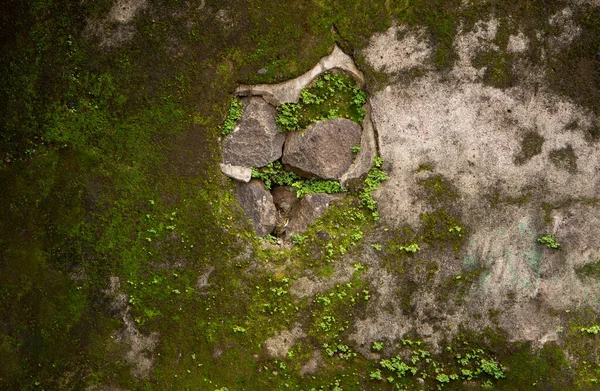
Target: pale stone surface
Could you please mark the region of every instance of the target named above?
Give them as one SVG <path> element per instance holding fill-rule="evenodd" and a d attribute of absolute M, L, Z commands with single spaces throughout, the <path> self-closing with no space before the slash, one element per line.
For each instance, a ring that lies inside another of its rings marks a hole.
<path fill-rule="evenodd" d="M 297 322 L 291 330 L 284 330 L 265 341 L 264 345 L 268 354 L 272 357 L 283 358 L 287 357 L 288 352 L 295 344 L 297 340 L 306 337 L 306 334 Z"/>
<path fill-rule="evenodd" d="M 233 131 L 224 139 L 222 150 L 222 162 L 229 165 L 252 167 L 261 167 L 280 158 L 285 139 L 285 135 L 281 133 L 275 121 L 276 109 L 258 96 L 243 100 L 243 107 L 244 113 Z"/>
<path fill-rule="evenodd" d="M 344 173 L 348 170 L 353 160 L 352 147 L 361 143 L 361 127 L 353 121 L 342 118 L 330 119 L 332 120 L 320 121 L 311 125 L 303 132 L 289 132 L 287 136 L 282 161 L 286 165 L 301 176 L 314 177 L 330 180 L 339 180 Z"/>
<path fill-rule="evenodd" d="M 227 164 L 220 163 L 220 167 L 223 174 L 229 177 L 238 181 L 246 183 L 250 181 L 252 173 L 252 169 L 250 167 L 238 166 Z"/>

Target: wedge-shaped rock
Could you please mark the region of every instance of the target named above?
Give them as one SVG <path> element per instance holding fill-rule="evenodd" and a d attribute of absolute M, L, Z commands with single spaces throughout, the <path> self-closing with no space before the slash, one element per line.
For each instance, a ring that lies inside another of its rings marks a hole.
<path fill-rule="evenodd" d="M 344 198 L 345 194 L 332 194 L 318 193 L 306 195 L 297 203 L 293 207 L 289 214 L 289 220 L 285 229 L 285 236 L 289 238 L 292 235 L 299 234 L 306 230 L 309 225 L 323 214 L 333 201 Z"/>
<path fill-rule="evenodd" d="M 249 182 L 251 178 L 252 170 L 250 167 L 236 166 L 221 163 L 220 166 L 222 173 L 231 178 L 241 182 Z"/>
<path fill-rule="evenodd" d="M 238 182 L 236 190 L 236 196 L 239 203 L 252 222 L 257 235 L 261 237 L 270 233 L 275 229 L 277 212 L 274 204 L 272 195 L 265 187 L 261 180 L 254 179 L 247 183 Z"/>
<path fill-rule="evenodd" d="M 282 162 L 301 176 L 312 177 L 330 180 L 339 180 L 352 164 L 353 160 L 352 147 L 361 143 L 361 126 L 349 119 L 338 118 L 319 122 L 312 125 L 303 132 L 291 132 L 287 134 Z"/>
<path fill-rule="evenodd" d="M 275 121 L 276 109 L 260 97 L 254 97 L 243 100 L 244 113 L 234 130 L 223 140 L 222 163 L 234 166 L 261 167 L 282 157 L 282 150 L 285 139 L 285 135 L 281 133 Z"/>

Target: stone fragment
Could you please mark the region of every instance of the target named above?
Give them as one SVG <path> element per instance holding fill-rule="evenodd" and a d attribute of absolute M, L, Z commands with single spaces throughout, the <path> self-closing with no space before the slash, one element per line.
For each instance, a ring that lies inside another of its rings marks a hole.
<path fill-rule="evenodd" d="M 303 132 L 291 132 L 287 134 L 282 162 L 301 176 L 333 180 L 339 180 L 352 164 L 353 160 L 352 147 L 361 143 L 361 127 L 353 121 L 342 118 L 337 118 L 324 121 L 320 121 L 310 126 Z"/>
<path fill-rule="evenodd" d="M 236 166 L 261 167 L 280 158 L 282 154 L 282 150 L 285 139 L 285 135 L 281 133 L 275 121 L 276 109 L 261 98 L 253 97 L 243 100 L 244 113 L 234 130 L 225 139 L 223 143 L 222 158 L 222 163 Z"/>
<path fill-rule="evenodd" d="M 333 201 L 343 198 L 346 194 L 332 194 L 318 193 L 306 195 L 293 207 L 289 215 L 289 220 L 285 229 L 285 236 L 287 237 L 304 232 L 310 224 L 323 214 Z"/>
<path fill-rule="evenodd" d="M 292 190 L 291 186 L 278 186 L 273 188 L 271 192 L 275 206 L 280 210 L 283 215 L 286 215 L 299 200 L 297 198 L 295 194 Z"/>
<path fill-rule="evenodd" d="M 251 180 L 252 169 L 249 167 L 240 166 L 236 166 L 228 164 L 221 163 L 220 166 L 222 173 L 227 176 L 238 181 L 247 183 Z"/>
<path fill-rule="evenodd" d="M 275 227 L 277 213 L 271 193 L 266 189 L 262 181 L 254 179 L 247 183 L 238 182 L 236 190 L 236 196 L 239 203 L 252 222 L 257 235 L 262 237 L 272 232 Z"/>

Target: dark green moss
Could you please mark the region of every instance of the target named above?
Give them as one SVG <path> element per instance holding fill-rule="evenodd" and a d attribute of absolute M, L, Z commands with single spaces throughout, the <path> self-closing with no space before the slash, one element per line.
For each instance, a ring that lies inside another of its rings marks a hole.
<path fill-rule="evenodd" d="M 563 148 L 554 150 L 549 152 L 549 158 L 556 168 L 568 171 L 570 173 L 576 173 L 577 169 L 577 157 L 573 148 L 571 145 L 569 145 Z"/>
<path fill-rule="evenodd" d="M 600 260 L 595 262 L 589 263 L 581 267 L 576 269 L 576 271 L 577 275 L 581 278 L 589 278 L 600 279 Z"/>
<path fill-rule="evenodd" d="M 543 136 L 538 133 L 534 131 L 528 131 L 523 137 L 521 141 L 521 150 L 518 155 L 515 156 L 514 161 L 515 165 L 522 165 L 526 163 L 533 157 L 540 154 L 542 150 L 542 146 L 545 140 Z"/>

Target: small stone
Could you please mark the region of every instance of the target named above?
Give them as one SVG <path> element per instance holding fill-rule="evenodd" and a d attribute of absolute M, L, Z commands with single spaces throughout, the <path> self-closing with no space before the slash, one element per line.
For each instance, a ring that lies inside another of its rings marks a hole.
<path fill-rule="evenodd" d="M 343 117 L 324 121 L 320 121 L 310 126 L 303 132 L 291 132 L 287 134 L 282 160 L 285 165 L 299 175 L 306 177 L 314 177 L 329 180 L 339 180 L 349 169 L 353 161 L 352 147 L 360 144 L 362 129 L 358 124 Z"/>
<path fill-rule="evenodd" d="M 238 182 L 236 190 L 236 197 L 240 205 L 252 222 L 256 233 L 260 238 L 272 232 L 276 225 L 276 221 L 277 211 L 273 202 L 273 198 L 271 194 L 266 188 L 262 181 L 254 179 L 247 183 Z"/>
<path fill-rule="evenodd" d="M 250 181 L 252 172 L 251 167 L 237 166 L 226 164 L 220 163 L 220 167 L 223 174 L 235 180 L 246 183 Z"/>
<path fill-rule="evenodd" d="M 285 136 L 280 130 L 275 121 L 276 109 L 260 97 L 254 97 L 243 100 L 244 113 L 234 130 L 223 140 L 222 163 L 236 166 L 255 167 L 261 167 L 280 158 L 282 153 Z"/>
<path fill-rule="evenodd" d="M 256 72 L 260 75 L 265 75 L 267 73 L 267 69 L 266 68 L 262 68 L 260 69 Z"/>

